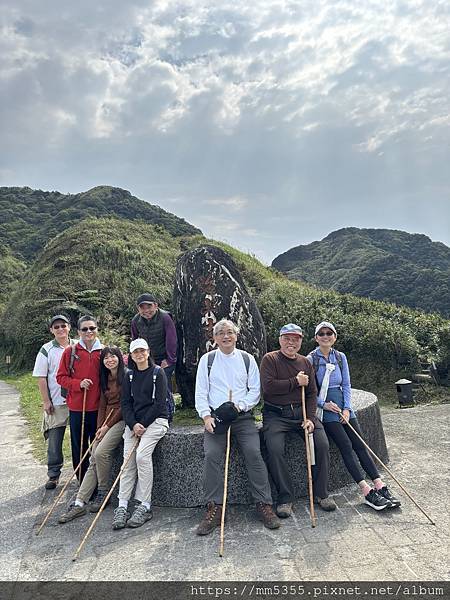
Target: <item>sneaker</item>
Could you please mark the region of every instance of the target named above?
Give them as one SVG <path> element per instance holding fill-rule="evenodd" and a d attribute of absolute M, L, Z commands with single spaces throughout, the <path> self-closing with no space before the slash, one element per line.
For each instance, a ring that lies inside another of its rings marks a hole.
<path fill-rule="evenodd" d="M 147 509 L 141 504 L 139 504 L 134 511 L 131 517 L 128 521 L 127 526 L 131 528 L 136 528 L 141 526 L 147 521 L 151 519 L 153 515 L 152 511 Z"/>
<path fill-rule="evenodd" d="M 386 508 L 397 508 L 401 506 L 401 501 L 395 497 L 394 497 L 390 491 L 387 486 L 385 486 L 378 490 L 378 494 L 384 497 L 390 504 L 391 505 Z"/>
<path fill-rule="evenodd" d="M 256 505 L 256 511 L 258 518 L 262 521 L 264 526 L 269 529 L 277 529 L 281 526 L 281 522 L 276 515 L 273 510 L 272 505 L 259 502 Z"/>
<path fill-rule="evenodd" d="M 390 502 L 385 498 L 377 491 L 375 489 L 371 489 L 371 490 L 365 497 L 365 504 L 366 504 L 375 510 L 379 511 L 384 509 L 390 506 Z"/>
<path fill-rule="evenodd" d="M 49 478 L 45 485 L 45 489 L 48 490 L 52 490 L 56 488 L 59 482 L 59 477 L 49 477 Z"/>
<path fill-rule="evenodd" d="M 276 513 L 278 517 L 283 518 L 287 518 L 291 516 L 293 511 L 293 507 L 292 503 L 282 503 L 284 504 L 279 504 L 276 509 Z"/>
<path fill-rule="evenodd" d="M 112 526 L 113 530 L 117 530 L 125 528 L 130 517 L 130 513 L 128 512 L 126 508 L 118 506 L 114 511 L 114 514 Z"/>
<path fill-rule="evenodd" d="M 216 527 L 220 526 L 221 522 L 222 512 L 222 505 L 215 504 L 214 502 L 209 502 L 207 505 L 207 510 L 206 514 L 198 526 L 196 532 L 199 536 L 207 535 L 213 531 Z"/>
<path fill-rule="evenodd" d="M 68 509 L 67 513 L 65 513 L 58 519 L 58 523 L 63 524 L 71 521 L 86 514 L 87 510 L 85 505 L 81 506 L 73 505 Z"/>
<path fill-rule="evenodd" d="M 337 508 L 336 504 L 333 499 L 329 497 L 325 498 L 322 498 L 316 497 L 316 502 L 322 509 L 323 510 L 328 512 L 333 511 Z"/>
<path fill-rule="evenodd" d="M 90 504 L 89 507 L 89 511 L 93 513 L 98 512 L 100 509 L 108 493 L 107 491 L 103 490 L 98 490 L 96 495 L 94 499 Z M 107 503 L 108 504 L 110 499 L 109 498 Z"/>

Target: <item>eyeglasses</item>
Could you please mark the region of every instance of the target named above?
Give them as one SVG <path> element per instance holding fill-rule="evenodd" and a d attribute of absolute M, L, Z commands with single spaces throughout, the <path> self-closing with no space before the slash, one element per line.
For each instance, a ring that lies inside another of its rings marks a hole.
<path fill-rule="evenodd" d="M 80 329 L 80 331 L 85 332 L 90 331 L 92 332 L 96 330 L 98 328 L 95 326 L 88 326 L 90 327 L 85 327 Z"/>
<path fill-rule="evenodd" d="M 334 335 L 334 332 L 330 331 L 324 331 L 326 332 L 320 331 L 322 332 L 318 332 L 317 335 L 318 337 L 329 336 L 331 336 L 330 337 Z"/>
<path fill-rule="evenodd" d="M 231 330 L 227 330 L 229 331 L 221 331 L 216 334 L 217 338 L 218 337 L 232 336 L 235 335 L 235 332 Z"/>
<path fill-rule="evenodd" d="M 59 328 L 63 329 L 67 328 L 67 324 L 63 323 L 65 324 L 52 325 L 52 328 L 56 330 L 61 329 Z"/>

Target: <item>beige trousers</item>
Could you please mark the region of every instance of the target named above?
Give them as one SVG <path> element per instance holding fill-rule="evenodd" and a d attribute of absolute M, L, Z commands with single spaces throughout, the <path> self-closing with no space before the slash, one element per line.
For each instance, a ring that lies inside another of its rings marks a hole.
<path fill-rule="evenodd" d="M 137 482 L 135 494 L 135 499 L 141 502 L 151 502 L 151 498 L 153 483 L 153 464 L 152 455 L 155 448 L 160 439 L 166 434 L 169 428 L 168 420 L 164 418 L 157 418 L 146 430 L 141 437 L 136 450 L 132 455 L 127 465 L 124 470 L 120 481 L 119 500 L 130 501 L 137 476 Z M 135 442 L 136 438 L 127 425 L 123 434 L 124 444 L 124 457 L 127 457 Z"/>
<path fill-rule="evenodd" d="M 100 490 L 104 491 L 108 490 L 110 474 L 112 462 L 112 453 L 119 444 L 123 435 L 125 426 L 125 422 L 122 420 L 112 426 L 100 441 L 93 444 L 90 460 L 89 467 L 84 477 L 77 495 L 77 499 L 87 503 L 90 499 L 96 487 Z"/>

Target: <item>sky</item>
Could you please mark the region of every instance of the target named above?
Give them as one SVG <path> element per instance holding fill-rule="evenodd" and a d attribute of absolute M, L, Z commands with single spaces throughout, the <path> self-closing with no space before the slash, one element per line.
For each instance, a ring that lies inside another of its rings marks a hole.
<path fill-rule="evenodd" d="M 101 185 L 118 186 L 191 222 L 208 236 L 232 244 L 269 264 L 276 256 L 294 246 L 313 242 L 342 227 L 394 228 L 427 235 L 450 246 L 450 3 L 446 0 L 311 0 L 194 1 L 92 0 L 65 1 L 3 0 L 0 43 L 1 137 L 0 184 L 76 193 Z"/>

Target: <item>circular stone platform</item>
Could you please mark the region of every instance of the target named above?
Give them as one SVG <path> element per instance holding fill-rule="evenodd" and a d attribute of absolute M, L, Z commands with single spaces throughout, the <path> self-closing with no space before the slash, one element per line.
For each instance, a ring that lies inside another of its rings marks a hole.
<path fill-rule="evenodd" d="M 202 484 L 203 462 L 203 425 L 196 426 L 173 426 L 166 435 L 158 444 L 154 454 L 154 474 L 153 503 L 158 506 L 181 507 L 191 507 L 204 505 Z M 352 389 L 352 401 L 364 439 L 384 463 L 389 460 L 377 397 L 373 393 Z M 237 444 L 232 442 L 228 486 L 228 502 L 235 504 L 249 504 L 253 502 L 248 489 L 248 481 L 244 463 Z M 294 483 L 296 498 L 307 495 L 306 462 L 304 440 L 296 434 L 287 434 L 287 456 Z M 344 465 L 339 452 L 334 443 L 330 443 L 330 459 L 329 491 L 334 491 L 352 481 Z M 113 477 L 117 476 L 122 461 L 118 451 L 113 468 Z"/>

